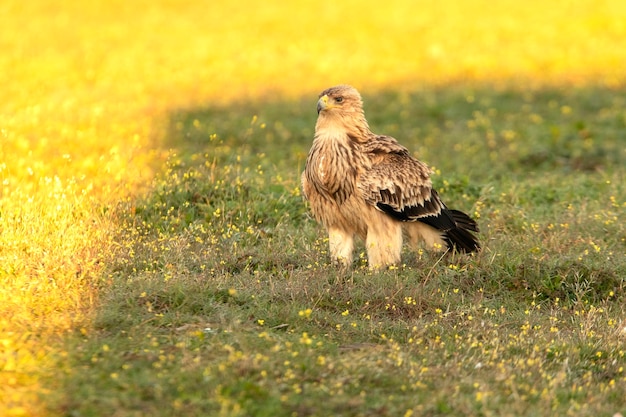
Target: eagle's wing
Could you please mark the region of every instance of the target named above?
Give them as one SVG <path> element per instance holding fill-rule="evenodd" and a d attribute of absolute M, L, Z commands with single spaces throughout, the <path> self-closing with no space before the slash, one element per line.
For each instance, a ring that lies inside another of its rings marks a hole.
<path fill-rule="evenodd" d="M 456 227 L 455 220 L 432 186 L 430 175 L 431 171 L 428 166 L 411 156 L 408 150 L 398 143 L 395 139 L 388 136 L 377 136 L 363 145 L 363 150 L 369 157 L 372 163 L 371 168 L 360 175 L 358 181 L 358 188 L 366 202 L 398 220 L 405 221 L 420 221 L 441 230 L 446 230 Z"/>

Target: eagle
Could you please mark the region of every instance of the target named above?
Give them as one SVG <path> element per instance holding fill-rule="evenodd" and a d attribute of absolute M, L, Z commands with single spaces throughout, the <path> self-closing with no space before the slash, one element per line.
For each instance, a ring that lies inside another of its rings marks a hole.
<path fill-rule="evenodd" d="M 423 242 L 431 249 L 470 253 L 480 251 L 480 245 L 475 235 L 479 230 L 476 222 L 465 213 L 447 208 L 432 185 L 429 167 L 417 159 L 393 137 L 372 133 L 364 114 L 362 98 L 354 86 L 338 85 L 320 92 L 317 104 L 318 115 L 313 142 L 301 178 L 301 187 L 314 218 L 327 229 L 332 264 L 348 267 L 352 264 L 355 235 L 365 240 L 368 265 L 373 270 L 400 264 L 403 239 L 405 235 L 414 247 Z"/>

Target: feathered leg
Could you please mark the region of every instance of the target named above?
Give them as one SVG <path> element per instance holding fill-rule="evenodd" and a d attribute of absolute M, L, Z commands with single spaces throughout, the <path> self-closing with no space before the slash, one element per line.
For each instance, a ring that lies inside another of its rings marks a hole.
<path fill-rule="evenodd" d="M 348 267 L 352 264 L 353 257 L 354 241 L 353 234 L 339 228 L 333 227 L 329 227 L 328 231 L 329 233 L 329 246 L 331 261 L 333 264 L 337 264 Z"/>
<path fill-rule="evenodd" d="M 368 256 L 368 261 L 370 269 L 378 269 L 393 265 L 400 263 L 402 246 L 402 227 L 400 223 L 389 218 L 381 213 L 378 219 L 368 226 L 366 241 L 366 248 Z"/>
<path fill-rule="evenodd" d="M 415 250 L 417 250 L 420 241 L 424 241 L 426 249 L 439 251 L 446 250 L 447 246 L 440 231 L 426 224 L 420 222 L 404 223 L 411 247 Z"/>

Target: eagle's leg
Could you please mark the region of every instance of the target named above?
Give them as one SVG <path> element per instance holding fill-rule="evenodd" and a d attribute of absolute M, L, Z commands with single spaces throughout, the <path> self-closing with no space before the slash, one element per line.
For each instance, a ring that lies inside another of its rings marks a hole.
<path fill-rule="evenodd" d="M 340 228 L 334 227 L 329 227 L 328 231 L 329 233 L 329 246 L 331 261 L 334 264 L 346 267 L 351 266 L 353 259 L 354 239 L 353 234 Z"/>
<path fill-rule="evenodd" d="M 416 221 L 417 222 L 405 223 L 405 229 L 409 239 L 409 243 L 412 248 L 417 251 L 419 248 L 419 243 L 424 242 L 426 250 L 444 251 L 448 248 L 442 237 L 442 233 L 436 229 L 426 224 Z"/>
<path fill-rule="evenodd" d="M 368 227 L 366 241 L 366 248 L 368 256 L 368 261 L 370 269 L 379 269 L 400 263 L 403 237 L 401 224 L 382 215 L 381 219 Z"/>

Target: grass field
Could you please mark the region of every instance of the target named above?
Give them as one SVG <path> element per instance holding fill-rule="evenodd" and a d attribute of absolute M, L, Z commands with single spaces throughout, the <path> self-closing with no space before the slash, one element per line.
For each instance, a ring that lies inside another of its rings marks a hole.
<path fill-rule="evenodd" d="M 626 7 L 619 1 L 541 2 L 431 2 L 392 1 L 383 8 L 373 2 L 238 2 L 109 1 L 93 2 L 7 1 L 0 6 L 0 395 L 0 416 L 292 416 L 547 415 L 606 416 L 626 413 L 626 315 L 624 291 L 626 272 L 626 72 Z M 324 231 L 308 216 L 298 181 L 312 137 L 318 91 L 340 82 L 352 83 L 363 92 L 366 114 L 374 131 L 393 135 L 437 171 L 433 181 L 448 204 L 478 218 L 484 250 L 476 257 L 440 257 L 427 252 L 403 254 L 403 266 L 377 274 L 368 271 L 363 252 L 349 274 L 329 267 Z"/>

